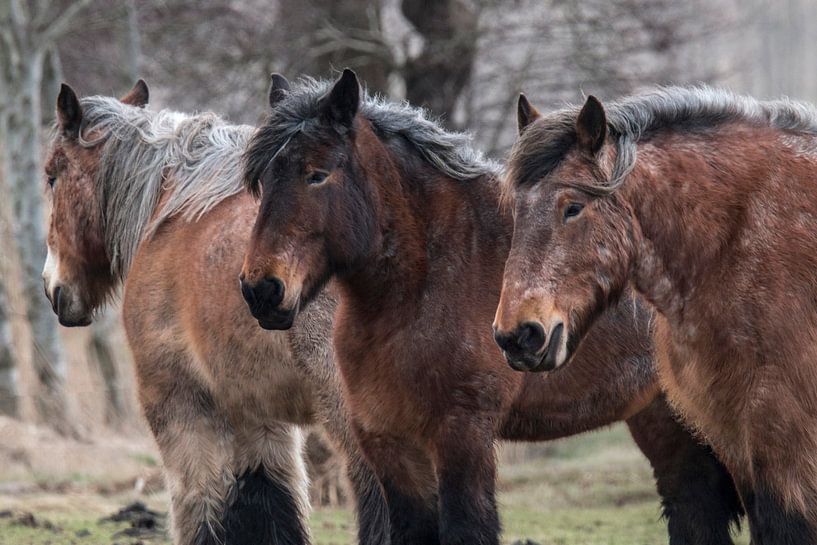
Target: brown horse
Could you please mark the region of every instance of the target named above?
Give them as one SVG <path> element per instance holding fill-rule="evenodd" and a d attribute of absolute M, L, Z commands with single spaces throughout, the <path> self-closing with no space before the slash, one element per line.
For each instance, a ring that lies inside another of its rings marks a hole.
<path fill-rule="evenodd" d="M 315 303 L 299 329 L 274 335 L 261 331 L 248 315 L 235 284 L 257 206 L 242 190 L 240 158 L 253 127 L 228 125 L 213 114 L 187 115 L 165 110 L 156 113 L 143 108 L 148 99 L 148 88 L 141 80 L 123 100 L 97 96 L 78 99 L 69 86 L 63 86 L 58 99 L 58 125 L 46 166 L 52 208 L 48 238 L 49 253 L 44 273 L 46 291 L 63 326 L 87 325 L 100 304 L 124 281 L 123 317 L 135 364 L 141 404 L 159 447 L 172 500 L 173 529 L 177 545 L 290 545 L 307 543 L 307 480 L 303 464 L 301 424 L 320 423 L 345 455 L 359 510 L 359 542 L 376 545 L 388 542 L 388 518 L 380 487 L 350 434 L 328 336 L 335 302 L 325 295 Z"/>
<path fill-rule="evenodd" d="M 520 99 L 520 125 L 524 129 L 508 164 L 507 189 L 513 196 L 516 225 L 495 325 L 499 339 L 514 338 L 532 328 L 540 332 L 535 342 L 526 342 L 520 354 L 508 354 L 513 367 L 575 362 L 592 333 L 591 325 L 631 285 L 655 307 L 658 373 L 672 403 L 708 439 L 734 478 L 749 517 L 753 544 L 817 544 L 817 222 L 817 109 L 789 101 L 763 102 L 704 87 L 662 89 L 613 104 L 606 110 L 591 96 L 583 106 L 540 117 L 524 98 Z"/>
<path fill-rule="evenodd" d="M 628 424 L 654 466 L 669 519 L 672 544 L 731 543 L 727 526 L 740 510 L 729 477 L 705 447 L 698 445 L 670 416 L 658 392 L 652 364 L 649 316 L 635 301 L 626 301 L 603 317 L 577 356 L 577 366 L 549 377 L 511 372 L 491 339 L 489 325 L 499 297 L 503 266 L 511 243 L 512 219 L 498 207 L 499 188 L 493 166 L 471 149 L 465 136 L 445 132 L 418 109 L 363 96 L 355 75 L 347 69 L 336 84 L 309 82 L 285 95 L 250 142 L 246 155 L 245 183 L 263 198 L 242 273 L 242 289 L 251 311 L 265 329 L 288 329 L 330 278 L 336 278 L 340 294 L 334 334 L 336 354 L 355 431 L 384 488 L 391 515 L 392 543 L 497 544 L 499 525 L 494 496 L 495 476 L 494 444 L 497 439 L 540 440 L 572 434 L 630 417 Z"/>

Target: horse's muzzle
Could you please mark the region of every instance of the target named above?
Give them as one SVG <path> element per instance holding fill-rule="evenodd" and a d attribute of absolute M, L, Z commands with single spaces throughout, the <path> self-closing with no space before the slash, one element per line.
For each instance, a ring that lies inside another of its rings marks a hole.
<path fill-rule="evenodd" d="M 49 294 L 46 287 L 46 295 L 50 301 L 53 312 L 57 315 L 60 325 L 67 327 L 84 327 L 90 325 L 92 321 L 91 313 L 86 310 L 83 305 L 72 297 L 69 290 L 65 289 L 61 286 L 55 286 L 53 294 Z"/>
<path fill-rule="evenodd" d="M 279 308 L 284 299 L 285 287 L 282 281 L 275 277 L 265 278 L 256 283 L 250 283 L 241 275 L 240 280 L 241 293 L 248 306 L 251 313 L 262 328 L 270 330 L 285 330 L 291 327 L 297 312 L 297 308 L 289 309 L 283 309 Z"/>
<path fill-rule="evenodd" d="M 526 322 L 510 333 L 495 332 L 495 341 L 501 349 L 510 367 L 517 371 L 530 372 L 538 372 L 551 371 L 558 366 L 557 356 L 561 345 L 564 332 L 564 327 L 562 323 L 557 324 L 548 336 L 540 322 Z"/>

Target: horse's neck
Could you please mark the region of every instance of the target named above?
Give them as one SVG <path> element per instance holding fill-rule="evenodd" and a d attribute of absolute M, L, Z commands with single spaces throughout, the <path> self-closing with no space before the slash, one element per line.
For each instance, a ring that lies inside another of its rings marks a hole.
<path fill-rule="evenodd" d="M 713 273 L 723 266 L 723 260 L 728 258 L 741 234 L 747 201 L 766 175 L 760 161 L 749 163 L 745 157 L 765 157 L 765 154 L 750 153 L 737 160 L 734 155 L 736 140 L 713 133 L 711 143 L 700 139 L 683 142 L 680 135 L 669 136 L 640 147 L 637 165 L 622 189 L 626 201 L 632 206 L 635 222 L 637 260 L 635 270 L 635 287 L 666 316 L 675 316 L 682 312 L 692 292 L 706 282 L 712 281 Z"/>
<path fill-rule="evenodd" d="M 437 289 L 437 284 L 451 280 L 439 273 L 459 267 L 463 268 L 462 276 L 468 274 L 467 262 L 471 260 L 477 241 L 489 241 L 477 251 L 493 253 L 497 247 L 509 243 L 509 237 L 497 236 L 495 232 L 510 233 L 510 222 L 497 221 L 498 200 L 498 196 L 489 183 L 483 180 L 455 181 L 438 174 L 422 171 L 404 173 L 398 178 L 385 181 L 392 186 L 381 203 L 381 244 L 376 253 L 347 280 L 357 287 L 354 291 L 358 299 L 367 299 L 374 304 L 400 300 L 407 307 L 421 299 L 425 293 Z M 470 263 L 474 267 L 480 268 L 478 263 Z"/>

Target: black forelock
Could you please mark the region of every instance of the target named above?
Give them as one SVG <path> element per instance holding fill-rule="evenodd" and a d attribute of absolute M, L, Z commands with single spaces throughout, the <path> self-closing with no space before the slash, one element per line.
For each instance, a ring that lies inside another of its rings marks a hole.
<path fill-rule="evenodd" d="M 568 153 L 577 144 L 577 136 L 575 126 L 575 117 L 561 114 L 555 119 L 545 118 L 537 120 L 528 126 L 513 148 L 509 160 L 513 173 L 511 183 L 516 187 L 532 185 L 538 182 L 556 169 Z"/>
<path fill-rule="evenodd" d="M 385 138 L 398 137 L 405 139 L 422 159 L 448 176 L 458 180 L 468 180 L 499 171 L 496 164 L 483 158 L 482 154 L 471 147 L 471 138 L 466 134 L 447 131 L 435 120 L 430 118 L 425 110 L 403 103 L 391 101 L 364 92 L 361 99 L 360 112 L 372 125 L 377 132 Z M 322 99 L 334 83 L 330 81 L 304 78 L 280 101 L 253 135 L 244 154 L 244 185 L 253 194 L 258 195 L 260 180 L 273 157 L 297 133 L 307 134 L 318 126 Z"/>

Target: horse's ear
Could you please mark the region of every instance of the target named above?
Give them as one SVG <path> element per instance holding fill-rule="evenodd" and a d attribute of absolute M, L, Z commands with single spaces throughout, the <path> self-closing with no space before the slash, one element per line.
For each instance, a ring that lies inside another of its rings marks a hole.
<path fill-rule="evenodd" d="M 580 148 L 592 154 L 597 153 L 603 145 L 607 136 L 607 123 L 605 111 L 600 101 L 590 94 L 587 99 L 578 116 L 576 124 L 576 131 L 578 144 Z"/>
<path fill-rule="evenodd" d="M 290 92 L 290 85 L 287 79 L 279 73 L 272 73 L 270 79 L 270 86 L 268 96 L 269 106 L 272 108 Z"/>
<path fill-rule="evenodd" d="M 524 94 L 520 93 L 518 101 L 518 108 L 517 112 L 518 124 L 518 132 L 520 136 L 528 126 L 537 119 L 541 117 L 541 115 L 536 108 L 532 105 Z"/>
<path fill-rule="evenodd" d="M 345 128 L 350 128 L 359 107 L 361 91 L 359 82 L 355 73 L 347 67 L 332 88 L 321 100 L 321 108 L 323 117 L 332 124 Z"/>
<path fill-rule="evenodd" d="M 143 79 L 139 79 L 134 85 L 132 89 L 124 96 L 120 100 L 122 103 L 142 108 L 149 103 L 149 89 L 146 83 Z"/>
<path fill-rule="evenodd" d="M 64 135 L 76 138 L 79 134 L 82 118 L 82 111 L 80 103 L 75 92 L 69 85 L 62 83 L 57 100 L 57 115 L 59 127 Z"/>

